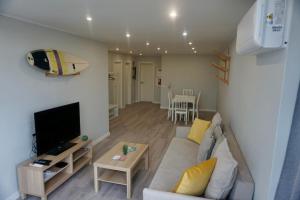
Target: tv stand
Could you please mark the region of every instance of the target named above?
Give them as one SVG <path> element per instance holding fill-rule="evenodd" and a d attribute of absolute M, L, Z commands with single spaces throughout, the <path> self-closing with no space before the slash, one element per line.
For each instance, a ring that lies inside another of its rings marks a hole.
<path fill-rule="evenodd" d="M 71 142 L 74 145 L 56 156 L 50 155 L 45 154 L 25 161 L 19 164 L 17 168 L 18 181 L 19 187 L 19 191 L 22 199 L 26 199 L 26 195 L 31 195 L 39 197 L 43 200 L 47 200 L 47 196 L 67 180 L 85 166 L 92 163 L 92 149 L 91 140 L 83 141 L 79 137 L 69 142 Z M 34 160 L 38 159 L 42 159 L 51 160 L 51 162 L 47 167 L 46 165 L 39 167 L 32 166 Z M 62 167 L 58 164 L 59 162 L 63 162 L 67 164 Z"/>
<path fill-rule="evenodd" d="M 51 155 L 56 156 L 60 154 L 70 148 L 74 146 L 75 145 L 77 144 L 75 143 L 68 142 L 64 144 L 63 144 L 51 149 L 51 150 L 47 152 L 47 155 Z"/>

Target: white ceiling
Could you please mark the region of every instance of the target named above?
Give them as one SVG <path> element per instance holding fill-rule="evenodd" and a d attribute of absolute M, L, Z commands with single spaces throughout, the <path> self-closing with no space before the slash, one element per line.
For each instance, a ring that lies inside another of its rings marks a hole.
<path fill-rule="evenodd" d="M 254 0 L 0 0 L 0 14 L 30 22 L 50 27 L 84 37 L 100 41 L 107 44 L 109 48 L 113 50 L 118 47 L 123 52 L 128 53 L 131 49 L 136 54 L 140 52 L 149 55 L 157 54 L 156 47 L 161 47 L 161 52 L 168 49 L 168 54 L 192 54 L 191 47 L 186 43 L 191 40 L 194 46 L 200 54 L 210 54 L 215 50 L 222 49 L 228 45 L 235 37 L 237 25 L 241 18 L 251 6 Z M 178 16 L 176 20 L 171 20 L 168 13 L 172 10 L 177 10 Z M 92 22 L 87 22 L 86 19 L 87 14 L 93 18 Z M 189 35 L 185 38 L 181 35 L 185 29 Z M 132 35 L 129 39 L 125 37 L 126 31 Z M 150 41 L 150 46 L 146 47 L 146 41 Z"/>

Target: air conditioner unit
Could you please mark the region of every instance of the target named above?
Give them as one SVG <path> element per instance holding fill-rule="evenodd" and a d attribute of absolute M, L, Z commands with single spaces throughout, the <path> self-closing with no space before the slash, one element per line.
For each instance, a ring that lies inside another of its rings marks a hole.
<path fill-rule="evenodd" d="M 236 49 L 237 53 L 241 55 L 252 54 L 259 54 L 259 53 L 284 47 L 287 45 L 284 39 L 285 32 L 286 4 L 286 0 L 257 0 L 254 4 L 249 10 L 239 23 L 237 31 L 237 38 Z"/>

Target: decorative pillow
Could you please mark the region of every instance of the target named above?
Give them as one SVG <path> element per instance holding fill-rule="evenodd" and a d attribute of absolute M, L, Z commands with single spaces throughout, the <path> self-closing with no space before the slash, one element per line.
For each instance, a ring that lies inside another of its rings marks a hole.
<path fill-rule="evenodd" d="M 214 129 L 213 134 L 215 138 L 218 138 L 222 136 L 223 134 L 223 132 L 220 126 L 221 125 L 217 125 Z"/>
<path fill-rule="evenodd" d="M 173 192 L 187 195 L 191 195 L 198 196 L 203 195 L 214 169 L 217 159 L 213 158 L 211 159 L 203 162 L 199 164 L 189 168 L 185 171 L 178 182 L 173 190 Z"/>
<path fill-rule="evenodd" d="M 222 121 L 222 120 L 221 116 L 219 112 L 218 112 L 213 116 L 212 121 L 212 126 L 215 127 L 219 125 L 221 125 Z"/>
<path fill-rule="evenodd" d="M 189 139 L 199 144 L 200 144 L 203 139 L 204 135 L 209 127 L 211 123 L 210 121 L 207 121 L 199 119 L 195 119 L 188 135 L 188 139 Z"/>
<path fill-rule="evenodd" d="M 236 161 L 233 157 L 230 151 L 228 145 L 226 137 L 221 144 L 218 147 L 214 155 L 217 159 L 217 161 L 216 165 L 205 192 L 205 197 L 219 200 L 220 199 L 226 199 L 229 193 L 232 188 L 236 178 L 237 172 L 237 167 L 238 163 Z"/>
<path fill-rule="evenodd" d="M 211 157 L 214 155 L 216 150 L 221 142 L 224 140 L 225 136 L 224 136 L 221 128 L 219 127 L 221 126 L 217 126 L 214 130 L 214 133 L 213 134 L 216 140 L 216 141 L 211 153 Z"/>
<path fill-rule="evenodd" d="M 210 158 L 211 153 L 213 149 L 215 142 L 216 141 L 214 136 L 213 135 L 213 128 L 210 126 L 207 130 L 202 141 L 199 146 L 197 157 L 197 161 L 200 162 L 201 162 Z"/>

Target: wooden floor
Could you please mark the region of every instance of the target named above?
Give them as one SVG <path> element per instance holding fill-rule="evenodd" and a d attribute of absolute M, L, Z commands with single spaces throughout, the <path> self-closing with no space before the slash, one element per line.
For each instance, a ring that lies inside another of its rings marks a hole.
<path fill-rule="evenodd" d="M 145 143 L 149 144 L 150 150 L 150 161 L 149 170 L 140 170 L 133 179 L 133 194 L 132 199 L 141 200 L 143 188 L 147 187 L 150 183 L 161 160 L 171 140 L 175 133 L 175 125 L 167 119 L 167 111 L 160 109 L 158 104 L 146 103 L 137 103 L 128 106 L 120 111 L 120 116 L 110 121 L 110 136 L 104 140 L 94 148 L 94 161 L 114 145 L 120 141 L 126 141 L 140 143 Z M 61 186 L 48 197 L 49 200 L 122 200 L 126 199 L 126 190 L 125 186 L 106 183 L 101 184 L 101 187 L 98 193 L 94 193 L 93 180 L 93 170 L 92 166 L 87 166 Z M 201 118 L 210 118 L 209 114 L 202 114 Z M 34 200 L 39 198 L 31 197 L 27 199 Z"/>

